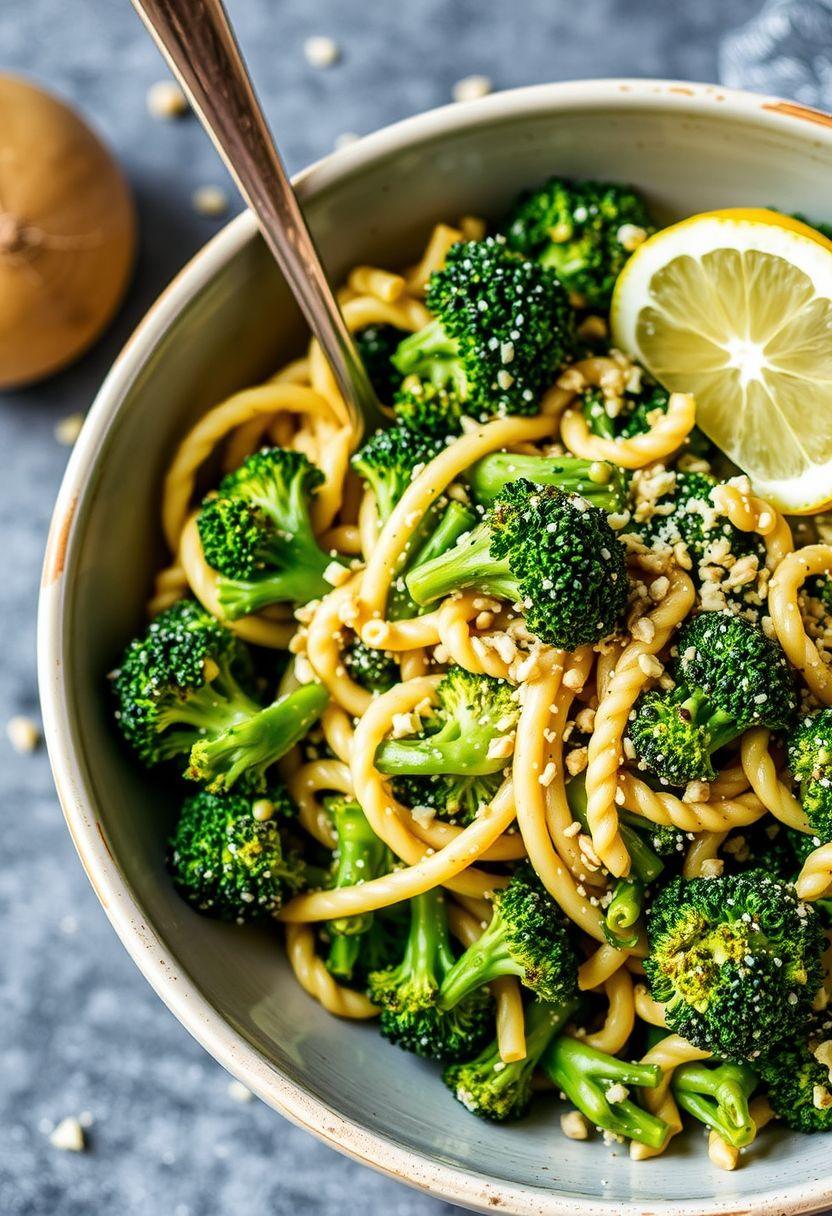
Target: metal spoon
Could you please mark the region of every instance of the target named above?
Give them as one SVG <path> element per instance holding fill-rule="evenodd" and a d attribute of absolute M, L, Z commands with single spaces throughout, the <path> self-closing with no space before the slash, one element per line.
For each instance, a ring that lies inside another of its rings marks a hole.
<path fill-rule="evenodd" d="M 133 0 L 134 6 L 159 47 L 257 219 L 264 238 L 326 356 L 349 409 L 351 422 L 360 437 L 366 422 L 377 423 L 382 417 L 378 401 L 330 286 L 302 212 L 266 122 L 221 0 Z"/>

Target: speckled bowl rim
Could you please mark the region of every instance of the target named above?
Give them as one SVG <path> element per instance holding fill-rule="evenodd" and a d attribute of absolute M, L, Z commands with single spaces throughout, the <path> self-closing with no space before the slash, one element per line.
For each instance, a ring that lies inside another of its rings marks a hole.
<path fill-rule="evenodd" d="M 603 1202 L 490 1180 L 416 1153 L 345 1118 L 280 1073 L 276 1066 L 232 1029 L 192 982 L 143 916 L 142 909 L 109 850 L 71 740 L 69 691 L 64 675 L 71 638 L 68 630 L 66 577 L 83 540 L 78 508 L 90 485 L 110 428 L 118 424 L 121 403 L 146 361 L 182 310 L 256 234 L 253 217 L 245 212 L 230 222 L 194 257 L 156 301 L 125 346 L 102 385 L 69 462 L 55 508 L 47 544 L 38 625 L 39 679 L 45 734 L 57 790 L 72 838 L 89 878 L 123 944 L 154 989 L 181 1022 L 224 1067 L 281 1114 L 355 1160 L 447 1201 L 487 1211 L 501 1210 L 527 1216 L 646 1216 L 738 1216 L 811 1213 L 832 1206 L 832 1179 L 762 1193 L 740 1204 L 736 1196 L 710 1201 Z M 388 155 L 447 133 L 513 117 L 616 105 L 622 110 L 651 108 L 681 119 L 719 115 L 776 133 L 806 136 L 808 123 L 818 150 L 832 152 L 832 116 L 780 99 L 687 82 L 644 80 L 594 80 L 536 86 L 437 109 L 392 125 L 316 163 L 294 179 L 302 197 L 311 197 Z"/>

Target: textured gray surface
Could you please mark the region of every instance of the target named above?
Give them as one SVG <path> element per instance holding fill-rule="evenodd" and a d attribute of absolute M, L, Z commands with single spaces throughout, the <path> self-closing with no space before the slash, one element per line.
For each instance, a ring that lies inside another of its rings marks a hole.
<path fill-rule="evenodd" d="M 382 1210 L 402 1216 L 436 1216 L 451 1209 L 347 1161 L 255 1102 L 242 1106 L 229 1098 L 225 1074 L 172 1018 L 128 960 L 86 882 L 60 817 L 44 752 L 22 757 L 0 741 L 0 816 L 6 859 L 0 871 L 0 1209 L 3 1216 L 269 1216 Z M 414 0 L 233 0 L 230 7 L 271 118 L 293 169 L 328 151 L 341 131 L 363 132 L 448 100 L 454 80 L 482 71 L 500 88 L 560 78 L 612 75 L 649 75 L 715 79 L 719 36 L 757 13 L 760 0 L 703 0 L 687 6 L 643 0 Z M 0 615 L 5 641 L 0 669 L 0 718 L 38 712 L 34 671 L 36 587 L 48 518 L 67 454 L 52 437 L 58 419 L 87 407 L 112 357 L 156 293 L 219 224 L 195 215 L 189 203 L 194 187 L 225 180 L 207 141 L 192 119 L 165 125 L 148 117 L 144 92 L 164 71 L 126 0 L 30 0 L 0 6 L 0 69 L 28 72 L 78 103 L 110 140 L 129 173 L 139 205 L 142 240 L 137 276 L 123 312 L 104 341 L 74 369 L 38 388 L 0 398 L 0 536 L 9 571 L 0 580 Z M 61 1153 L 48 1144 L 50 1125 L 84 1110 L 94 1117 L 88 1154 Z M 331 34 L 342 46 L 343 60 L 328 72 L 315 72 L 302 58 L 303 39 L 313 33 Z"/>

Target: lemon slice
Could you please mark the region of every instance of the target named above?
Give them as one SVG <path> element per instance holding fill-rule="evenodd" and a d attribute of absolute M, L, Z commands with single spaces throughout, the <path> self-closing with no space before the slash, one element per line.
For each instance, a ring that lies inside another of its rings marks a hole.
<path fill-rule="evenodd" d="M 635 356 L 668 390 L 694 393 L 697 404 L 697 422 L 706 433 L 750 477 L 757 492 L 785 511 L 804 514 L 832 501 L 832 243 L 808 226 L 775 212 L 759 209 L 733 209 L 698 215 L 656 233 L 638 248 L 617 281 L 612 303 L 611 321 L 614 344 Z"/>

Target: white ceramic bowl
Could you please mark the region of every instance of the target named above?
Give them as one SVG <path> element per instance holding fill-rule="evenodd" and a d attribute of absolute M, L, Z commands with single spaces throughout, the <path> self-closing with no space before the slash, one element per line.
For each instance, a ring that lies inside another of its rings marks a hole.
<path fill-rule="evenodd" d="M 174 895 L 163 868 L 164 843 L 172 811 L 168 794 L 127 757 L 113 731 L 104 676 L 141 620 L 153 569 L 162 556 L 158 530 L 159 481 L 176 440 L 196 417 L 234 388 L 253 382 L 301 349 L 304 327 L 247 214 L 241 215 L 208 244 L 159 299 L 120 356 L 101 390 L 70 461 L 53 521 L 45 564 L 39 637 L 40 675 L 46 733 L 60 798 L 81 859 L 114 927 L 150 983 L 191 1032 L 223 1065 L 280 1112 L 355 1158 L 449 1200 L 484 1210 L 588 1216 L 603 1213 L 803 1213 L 832 1205 L 827 1139 L 767 1133 L 742 1170 L 725 1175 L 709 1165 L 701 1134 L 676 1142 L 668 1155 L 640 1165 L 598 1143 L 578 1144 L 563 1138 L 551 1107 L 516 1126 L 495 1127 L 472 1118 L 441 1085 L 435 1069 L 384 1043 L 372 1028 L 335 1021 L 294 984 L 275 931 L 243 931 L 195 915 Z M 297 183 L 323 254 L 335 280 L 358 261 L 400 266 L 420 249 L 432 222 L 469 213 L 498 215 L 518 190 L 556 173 L 634 182 L 662 218 L 730 205 L 772 205 L 832 219 L 832 118 L 790 103 L 690 84 L 643 81 L 602 81 L 535 87 L 443 109 L 398 124 L 336 154 L 301 175 Z"/>

